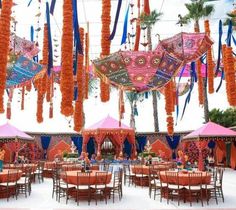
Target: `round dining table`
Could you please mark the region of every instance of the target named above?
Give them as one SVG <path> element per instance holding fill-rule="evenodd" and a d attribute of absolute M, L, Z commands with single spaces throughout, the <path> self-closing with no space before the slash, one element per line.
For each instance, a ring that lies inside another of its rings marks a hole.
<path fill-rule="evenodd" d="M 149 166 L 143 165 L 139 165 L 131 166 L 132 173 L 136 174 L 140 174 L 149 175 L 150 171 L 150 169 L 153 169 L 161 171 L 165 171 L 169 169 L 170 167 L 170 165 L 161 164 L 158 164 Z"/>
<path fill-rule="evenodd" d="M 22 170 L 20 171 L 25 172 L 26 168 L 31 168 L 32 172 L 35 172 L 37 168 L 37 164 L 5 164 L 4 167 L 4 169 L 13 169 Z"/>
<path fill-rule="evenodd" d="M 208 184 L 210 183 L 211 179 L 211 174 L 206 172 L 197 171 L 196 173 L 202 173 L 200 174 L 203 176 L 196 176 L 191 178 L 191 185 Z M 194 171 L 180 171 L 178 172 L 179 180 L 179 185 L 185 186 L 189 185 L 189 173 L 195 173 Z M 167 179 L 169 184 L 178 184 L 178 179 L 177 181 L 176 177 L 170 175 L 164 171 L 161 171 L 160 174 L 160 178 L 162 182 L 167 183 Z"/>
<path fill-rule="evenodd" d="M 18 176 L 14 176 L 15 178 L 15 180 L 11 180 L 11 181 L 15 181 L 19 180 L 22 174 L 22 171 L 13 169 L 3 169 L 2 173 L 1 171 L 0 174 L 0 183 L 7 182 L 8 174 L 8 172 L 12 174 L 16 175 Z"/>
<path fill-rule="evenodd" d="M 81 183 L 77 183 L 77 172 L 81 172 L 79 171 L 67 171 L 66 174 L 67 175 L 66 177 L 62 177 L 63 180 L 69 184 L 71 184 L 78 185 L 76 184 L 82 185 L 86 185 L 90 184 L 91 185 L 98 184 L 97 182 L 96 184 L 96 173 L 102 171 L 98 171 L 94 170 L 92 171 L 90 171 L 90 179 L 89 181 L 88 177 L 84 176 L 79 177 L 79 182 Z M 103 174 L 98 174 L 99 177 L 98 177 L 100 181 L 99 180 L 99 184 L 107 184 L 110 183 L 112 177 L 112 173 L 108 172 L 106 183 L 102 183 L 105 178 Z"/>

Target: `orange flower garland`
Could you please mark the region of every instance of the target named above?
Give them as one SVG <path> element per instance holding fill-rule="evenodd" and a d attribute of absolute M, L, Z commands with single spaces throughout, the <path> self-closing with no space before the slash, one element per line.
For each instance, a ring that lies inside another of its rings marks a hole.
<path fill-rule="evenodd" d="M 32 84 L 31 81 L 26 85 L 26 89 L 29 93 L 30 92 L 32 88 Z"/>
<path fill-rule="evenodd" d="M 215 66 L 213 61 L 212 54 L 212 49 L 210 49 L 212 48 L 208 49 L 207 54 L 207 67 L 208 83 L 208 90 L 209 94 L 215 93 L 214 92 L 214 66 Z M 204 24 L 205 28 L 205 31 L 208 36 L 210 36 L 210 33 L 209 20 L 205 20 Z"/>
<path fill-rule="evenodd" d="M 89 85 L 89 35 L 87 32 L 85 35 L 85 85 L 84 98 L 87 99 L 88 99 Z"/>
<path fill-rule="evenodd" d="M 0 66 L 0 113 L 3 113 L 4 111 L 4 95 L 6 80 L 7 69 L 8 55 L 9 51 L 10 33 L 11 11 L 13 5 L 13 1 L 11 0 L 3 0 L 2 3 L 2 7 L 0 19 Z"/>
<path fill-rule="evenodd" d="M 51 98 L 51 83 L 52 81 L 50 77 L 48 76 L 47 75 L 46 82 L 46 101 L 49 102 L 50 102 Z"/>
<path fill-rule="evenodd" d="M 74 130 L 78 132 L 83 128 L 84 124 L 83 104 L 84 94 L 84 65 L 83 60 L 84 62 L 84 56 L 80 54 L 78 55 L 77 72 L 77 77 L 78 95 L 75 105 L 74 120 Z M 84 37 L 84 29 L 82 28 L 80 28 L 80 40 L 82 45 L 82 49 L 83 49 Z"/>
<path fill-rule="evenodd" d="M 11 102 L 12 101 L 8 100 L 7 105 L 7 110 L 6 115 L 7 119 L 11 119 Z"/>
<path fill-rule="evenodd" d="M 42 92 L 42 82 L 43 78 L 39 78 L 41 79 L 38 79 L 38 88 L 37 93 L 38 91 L 37 100 L 37 110 L 36 114 L 37 118 L 37 122 L 39 123 L 43 122 L 43 102 L 44 96 Z"/>
<path fill-rule="evenodd" d="M 234 78 L 235 78 L 235 71 L 232 67 L 234 66 L 234 61 L 232 47 L 224 47 L 224 51 L 223 52 L 225 55 L 225 59 L 224 66 L 225 72 L 226 88 L 228 101 L 231 106 L 236 106 L 236 82 Z"/>
<path fill-rule="evenodd" d="M 49 114 L 49 118 L 53 118 L 53 102 L 50 102 Z"/>
<path fill-rule="evenodd" d="M 73 104 L 72 104 L 74 92 L 73 73 L 73 20 L 72 5 L 72 1 L 70 0 L 64 0 L 63 9 L 63 29 L 62 40 L 61 57 L 62 63 L 61 67 L 60 86 L 61 91 L 62 95 L 61 106 L 61 113 L 66 116 L 71 116 L 73 113 Z"/>
<path fill-rule="evenodd" d="M 109 39 L 110 33 L 110 28 L 111 18 L 110 16 L 111 4 L 110 0 L 102 0 L 102 17 L 101 15 L 102 22 L 101 41 L 101 49 L 102 47 L 101 57 L 108 56 L 110 53 L 110 43 L 111 43 Z M 110 97 L 110 89 L 109 84 L 105 83 L 101 78 L 100 83 L 100 97 L 102 102 L 106 102 L 109 101 Z"/>
<path fill-rule="evenodd" d="M 138 14 L 138 18 L 136 24 L 136 33 L 135 40 L 134 51 L 138 51 L 139 49 L 140 36 L 141 32 L 140 21 L 140 0 L 137 0 Z"/>
<path fill-rule="evenodd" d="M 168 135 L 172 136 L 174 132 L 174 122 L 172 114 L 174 103 L 173 102 L 173 85 L 171 80 L 164 88 L 165 102 L 165 107 L 167 118 L 166 120 L 167 124 L 167 129 Z"/>
<path fill-rule="evenodd" d="M 198 83 L 198 94 L 199 104 L 202 105 L 203 105 L 204 101 L 203 88 L 203 79 L 201 73 L 201 62 L 202 61 L 198 60 L 196 62 L 197 73 Z"/>

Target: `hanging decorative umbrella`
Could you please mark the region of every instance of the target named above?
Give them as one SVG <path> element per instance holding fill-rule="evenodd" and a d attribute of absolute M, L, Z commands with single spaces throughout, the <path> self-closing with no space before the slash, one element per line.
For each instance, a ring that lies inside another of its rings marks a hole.
<path fill-rule="evenodd" d="M 178 74 L 179 70 L 187 63 L 193 61 L 202 56 L 213 43 L 205 33 L 180 33 L 168 39 L 161 41 L 156 50 L 150 52 L 140 51 L 120 51 L 112 54 L 106 58 L 98 59 L 93 61 L 97 75 L 103 80 L 125 90 L 131 90 L 139 92 L 146 91 L 153 89 L 159 89 L 165 86 L 165 84 L 169 82 L 172 77 Z"/>
<path fill-rule="evenodd" d="M 186 33 L 182 32 L 170 38 L 160 41 L 156 49 L 156 51 L 166 51 L 171 55 L 183 61 L 186 63 L 197 60 L 199 58 L 210 48 L 213 43 L 213 41 L 204 33 Z"/>
<path fill-rule="evenodd" d="M 104 80 L 108 80 L 112 84 L 122 89 L 127 90 L 133 90 L 138 92 L 145 91 L 152 89 L 158 89 L 162 87 L 181 69 L 183 62 L 171 56 L 165 52 L 155 52 L 135 51 L 137 52 L 129 51 L 119 51 L 103 59 L 98 59 L 93 61 L 97 75 Z"/>

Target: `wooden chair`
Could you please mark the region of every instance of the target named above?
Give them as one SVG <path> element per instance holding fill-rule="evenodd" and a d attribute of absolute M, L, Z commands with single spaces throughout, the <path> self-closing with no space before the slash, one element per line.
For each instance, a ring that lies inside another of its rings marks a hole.
<path fill-rule="evenodd" d="M 216 200 L 216 204 L 218 204 L 218 201 L 216 191 L 216 187 L 217 177 L 212 173 L 207 172 L 206 176 L 211 176 L 211 181 L 208 185 L 206 182 L 206 184 L 202 186 L 204 188 L 206 196 L 207 205 L 209 205 L 209 201 L 212 197 L 213 198 Z"/>
<path fill-rule="evenodd" d="M 224 201 L 223 186 L 223 180 L 224 168 L 220 167 L 216 169 L 217 173 L 216 174 L 217 179 L 215 184 L 216 192 L 217 197 L 222 199 L 223 203 Z"/>
<path fill-rule="evenodd" d="M 146 174 L 144 174 L 143 167 L 142 165 L 134 165 L 134 175 L 135 183 L 134 181 L 135 185 L 135 188 L 138 182 L 142 187 L 143 187 L 146 180 L 148 180 L 148 175 Z"/>
<path fill-rule="evenodd" d="M 135 175 L 131 172 L 130 167 L 130 165 L 123 164 L 125 165 L 123 165 L 124 177 L 124 184 L 125 186 L 127 181 L 128 182 L 128 186 L 130 186 L 130 184 L 133 184 L 134 179 Z"/>
<path fill-rule="evenodd" d="M 5 194 L 7 195 L 7 201 L 9 201 L 9 198 L 11 195 L 16 196 L 16 201 L 17 199 L 17 184 L 18 170 L 16 170 L 13 172 L 9 170 L 7 176 L 7 181 L 2 183 L 0 183 L 0 187 L 4 193 Z"/>
<path fill-rule="evenodd" d="M 25 168 L 25 174 L 24 174 L 25 176 L 20 178 L 17 182 L 17 195 L 22 194 L 24 194 L 26 198 L 27 197 L 27 193 L 28 193 L 30 197 L 31 191 L 31 174 L 32 168 Z"/>
<path fill-rule="evenodd" d="M 56 200 L 58 199 L 59 189 L 60 176 L 60 172 L 58 170 L 54 169 L 53 172 L 52 177 L 53 183 L 52 198 L 54 198 L 54 194 L 56 194 Z"/>
<path fill-rule="evenodd" d="M 34 173 L 34 182 L 37 176 L 38 181 L 40 182 L 38 183 L 44 182 L 43 172 L 44 168 L 44 162 L 40 161 L 38 164 L 36 171 Z"/>
<path fill-rule="evenodd" d="M 171 197 L 172 201 L 174 197 L 177 197 L 178 201 L 178 206 L 180 203 L 181 190 L 183 190 L 184 186 L 180 185 L 179 182 L 179 173 L 177 172 L 170 171 L 166 171 L 165 174 L 167 182 L 167 202 L 169 205 L 169 198 Z M 171 183 L 172 180 L 175 180 L 175 184 Z"/>
<path fill-rule="evenodd" d="M 155 195 L 155 191 L 160 188 L 159 187 L 157 184 L 159 182 L 160 182 L 158 178 L 157 180 L 157 175 L 158 171 L 152 168 L 150 168 L 149 171 L 149 196 L 151 199 L 151 195 L 153 191 Z M 155 188 L 158 187 L 157 189 Z"/>
<path fill-rule="evenodd" d="M 122 193 L 121 190 L 122 190 L 120 186 L 120 180 L 121 174 L 120 176 L 121 171 L 115 171 L 113 175 L 113 182 L 107 185 L 107 189 L 110 193 L 110 196 L 111 194 L 113 198 L 113 202 L 114 204 L 115 197 L 115 193 L 117 193 L 119 197 L 119 200 L 121 200 Z"/>
<path fill-rule="evenodd" d="M 79 205 L 79 201 L 80 197 L 87 197 L 88 199 L 88 205 L 90 205 L 91 197 L 90 179 L 90 173 L 88 172 L 77 172 L 77 182 L 76 193 L 76 197 L 77 205 Z M 86 179 L 88 183 L 87 185 L 81 185 L 81 180 L 85 180 Z"/>
<path fill-rule="evenodd" d="M 92 191 L 94 191 L 94 193 L 93 193 L 96 204 L 97 206 L 97 199 L 100 198 L 100 201 L 103 197 L 105 200 L 106 205 L 107 203 L 107 197 L 106 190 L 107 186 L 108 172 L 96 172 L 95 179 L 95 184 L 90 186 Z"/>
<path fill-rule="evenodd" d="M 200 198 L 202 206 L 203 206 L 203 192 L 204 188 L 203 190 L 202 179 L 202 173 L 200 172 L 196 172 L 192 173 L 188 173 L 188 185 L 187 189 L 190 200 L 190 206 L 192 206 L 192 201 L 193 195 L 196 199 L 198 203 L 198 198 Z M 195 185 L 196 180 L 198 180 L 199 184 Z"/>

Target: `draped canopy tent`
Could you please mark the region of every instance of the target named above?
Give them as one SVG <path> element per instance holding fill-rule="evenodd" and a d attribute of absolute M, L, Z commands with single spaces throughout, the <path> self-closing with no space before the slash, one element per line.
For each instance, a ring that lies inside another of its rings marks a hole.
<path fill-rule="evenodd" d="M 109 138 L 112 143 L 115 147 L 116 151 L 116 155 L 122 155 L 123 153 L 123 145 L 126 139 L 128 140 L 128 141 L 131 145 L 131 158 L 134 158 L 136 155 L 135 133 L 134 129 L 131 128 L 121 123 L 119 126 L 119 121 L 118 121 L 113 118 L 109 116 L 107 116 L 107 117 L 103 119 L 95 124 L 83 130 L 82 131 L 83 141 L 83 145 L 82 149 L 85 153 L 87 147 L 86 147 L 90 139 L 90 138 L 94 138 L 95 141 L 97 145 L 97 156 L 99 156 L 100 158 L 101 152 L 101 147 L 104 142 L 105 138 Z"/>
<path fill-rule="evenodd" d="M 193 141 L 195 142 L 199 150 L 199 159 L 198 166 L 200 170 L 202 170 L 204 165 L 203 163 L 202 150 L 208 145 L 209 141 L 215 141 L 219 147 L 220 147 L 224 146 L 225 142 L 229 142 L 236 141 L 236 132 L 212 122 L 208 122 L 198 129 L 183 137 L 183 138 L 182 142 L 185 143 Z"/>

